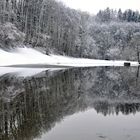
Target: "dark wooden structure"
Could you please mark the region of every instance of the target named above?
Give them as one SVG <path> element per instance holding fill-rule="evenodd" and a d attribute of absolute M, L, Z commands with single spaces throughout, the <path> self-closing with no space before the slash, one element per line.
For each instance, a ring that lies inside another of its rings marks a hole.
<path fill-rule="evenodd" d="M 131 63 L 129 62 L 124 62 L 124 66 L 130 67 L 131 65 Z"/>

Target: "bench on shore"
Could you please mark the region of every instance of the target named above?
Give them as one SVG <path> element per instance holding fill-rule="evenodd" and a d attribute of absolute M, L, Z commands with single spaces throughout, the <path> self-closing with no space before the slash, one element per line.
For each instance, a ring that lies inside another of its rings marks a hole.
<path fill-rule="evenodd" d="M 129 62 L 124 62 L 124 66 L 128 66 L 127 67 L 131 66 L 131 63 Z"/>

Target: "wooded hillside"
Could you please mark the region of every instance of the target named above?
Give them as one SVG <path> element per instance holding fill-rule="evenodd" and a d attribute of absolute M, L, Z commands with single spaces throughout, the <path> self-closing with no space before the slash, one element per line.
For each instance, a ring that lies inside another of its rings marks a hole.
<path fill-rule="evenodd" d="M 67 7 L 61 3 L 54 0 L 1 0 L 0 3 L 0 48 L 7 49 L 14 47 L 18 47 L 25 46 L 29 47 L 38 48 L 45 53 L 53 53 L 72 56 L 77 57 L 84 57 L 102 59 L 118 59 L 137 60 L 137 51 L 139 50 L 140 40 L 139 42 L 140 32 L 140 15 L 138 11 L 127 10 L 123 12 L 119 9 L 118 11 L 113 10 L 108 8 L 100 11 L 94 16 L 84 12 L 74 10 Z"/>

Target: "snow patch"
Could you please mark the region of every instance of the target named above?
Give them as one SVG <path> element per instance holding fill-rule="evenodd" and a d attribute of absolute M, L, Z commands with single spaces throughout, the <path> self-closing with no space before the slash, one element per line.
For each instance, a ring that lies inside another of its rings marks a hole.
<path fill-rule="evenodd" d="M 48 55 L 43 54 L 35 49 L 29 48 L 23 47 L 25 48 L 18 48 L 10 52 L 4 51 L 5 50 L 0 50 L 0 66 L 3 67 L 21 65 L 44 65 L 48 66 L 48 67 L 53 65 L 55 68 L 55 66 L 60 67 L 58 66 L 81 67 L 86 67 L 103 66 L 124 66 L 124 63 L 130 63 L 132 67 L 133 66 L 138 66 L 139 64 L 138 62 L 132 61 L 121 61 L 103 60 L 88 59 L 82 58 L 74 58 L 65 56 L 55 55 L 52 54 Z"/>

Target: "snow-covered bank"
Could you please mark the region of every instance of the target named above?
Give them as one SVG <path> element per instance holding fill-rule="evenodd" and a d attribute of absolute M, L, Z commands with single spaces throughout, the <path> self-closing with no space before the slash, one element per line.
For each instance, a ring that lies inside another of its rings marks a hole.
<path fill-rule="evenodd" d="M 129 62 L 131 66 L 137 66 L 140 64 L 137 62 L 133 61 L 119 61 L 101 60 L 90 59 L 78 58 L 74 58 L 65 56 L 53 55 L 52 54 L 48 55 L 42 54 L 42 53 L 30 48 L 17 48 L 16 50 L 9 52 L 3 51 L 5 50 L 0 50 L 0 65 L 1 67 L 14 66 L 14 67 L 18 66 L 22 67 L 24 64 L 24 68 L 27 65 L 42 65 L 46 66 L 45 65 L 49 67 L 50 64 L 50 66 L 59 67 L 65 66 L 74 67 L 86 67 L 103 66 L 124 66 L 124 64 L 125 62 Z"/>

